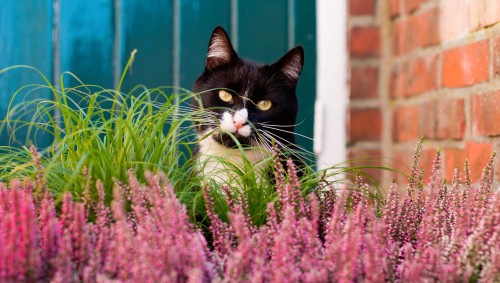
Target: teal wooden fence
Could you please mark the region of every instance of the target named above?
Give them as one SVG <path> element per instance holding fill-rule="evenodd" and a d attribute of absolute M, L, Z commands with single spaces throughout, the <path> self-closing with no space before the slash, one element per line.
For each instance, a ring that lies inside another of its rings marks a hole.
<path fill-rule="evenodd" d="M 244 57 L 270 63 L 278 59 L 290 48 L 298 44 L 304 45 L 306 53 L 305 66 L 298 90 L 300 107 L 298 132 L 312 138 L 315 91 L 315 65 L 316 55 L 315 20 L 315 1 L 305 0 L 255 0 L 249 1 L 227 0 L 158 0 L 152 1 L 130 0 L 3 0 L 0 6 L 0 69 L 19 64 L 29 65 L 41 71 L 52 81 L 63 71 L 69 71 L 77 75 L 83 82 L 109 88 L 116 86 L 119 77 L 132 49 L 138 49 L 132 72 L 127 78 L 124 88 L 130 88 L 138 84 L 154 87 L 167 85 L 184 87 L 189 89 L 203 68 L 208 41 L 214 26 L 221 25 L 228 31 L 239 54 Z M 42 82 L 34 72 L 16 70 L 0 74 L 0 120 L 5 116 L 13 94 L 23 85 Z M 50 135 L 41 135 L 34 141 L 39 147 L 51 144 Z M 0 134 L 0 145 L 9 144 L 9 133 L 4 130 Z M 48 91 L 38 91 L 35 96 L 49 99 L 52 94 Z M 312 141 L 299 138 L 300 143 L 308 149 L 312 149 Z M 13 103 L 24 103 L 23 96 L 18 96 Z M 30 133 L 20 133 L 25 136 Z"/>

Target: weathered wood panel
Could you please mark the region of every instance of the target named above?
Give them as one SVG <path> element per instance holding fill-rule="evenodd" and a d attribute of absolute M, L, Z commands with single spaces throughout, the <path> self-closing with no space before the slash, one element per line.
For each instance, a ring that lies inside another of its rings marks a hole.
<path fill-rule="evenodd" d="M 60 1 L 59 40 L 60 50 L 60 70 L 74 73 L 84 84 L 98 85 L 105 88 L 113 88 L 113 82 L 114 28 L 114 4 L 113 0 L 95 0 L 91 1 L 83 0 Z M 65 76 L 67 80 L 66 85 L 73 85 L 69 80 L 69 76 Z"/>
<path fill-rule="evenodd" d="M 0 6 L 0 69 L 20 64 L 32 66 L 44 74 L 52 81 L 53 60 L 52 45 L 52 0 L 3 0 Z M 31 100 L 41 98 L 51 98 L 52 92 L 46 89 L 41 89 L 31 92 L 23 91 L 13 98 L 14 93 L 21 87 L 32 84 L 46 84 L 35 71 L 24 69 L 15 69 L 0 74 L 0 120 L 6 116 L 11 100 L 13 105 L 24 105 Z M 12 134 L 4 127 L 0 132 L 0 145 L 19 145 L 27 143 L 31 140 L 43 147 L 51 142 L 50 136 L 39 133 L 34 141 L 34 132 L 29 133 L 26 128 Z M 27 119 L 27 115 L 19 115 L 12 118 Z"/>
<path fill-rule="evenodd" d="M 173 48 L 174 44 L 173 31 L 173 0 L 167 0 L 147 1 L 139 0 L 121 0 L 121 6 L 117 14 L 120 25 L 120 33 L 121 67 L 123 68 L 129 57 L 132 50 L 138 49 L 131 72 L 127 76 L 123 90 L 127 91 L 140 83 L 150 88 L 162 86 L 172 86 L 173 82 Z"/>
<path fill-rule="evenodd" d="M 229 33 L 231 29 L 231 11 L 230 0 L 216 0 L 212 1 L 196 0 L 183 0 L 180 6 L 180 43 L 179 47 L 180 57 L 180 86 L 189 89 L 191 88 L 198 75 L 200 75 L 204 68 L 209 39 L 214 28 L 219 25 L 223 27 Z"/>

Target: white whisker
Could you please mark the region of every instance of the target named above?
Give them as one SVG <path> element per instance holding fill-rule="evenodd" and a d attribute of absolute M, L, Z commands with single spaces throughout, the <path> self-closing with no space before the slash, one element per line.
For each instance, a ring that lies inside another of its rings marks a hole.
<path fill-rule="evenodd" d="M 314 141 L 313 138 L 311 138 L 307 136 L 293 132 L 294 131 L 289 131 L 281 129 L 274 127 L 267 126 L 265 125 L 260 125 L 264 128 L 279 131 L 281 132 L 294 134 L 301 137 L 309 140 Z"/>
<path fill-rule="evenodd" d="M 298 149 L 293 149 L 289 146 L 283 143 L 281 140 L 282 140 L 286 142 L 289 142 L 279 136 L 274 134 L 267 131 L 260 131 L 263 136 L 268 138 L 268 139 L 273 141 L 283 149 L 288 152 L 289 152 L 298 157 L 302 161 L 306 160 L 310 162 L 316 161 L 312 158 L 306 157 L 300 152 L 302 152 L 309 154 L 306 156 L 314 156 L 314 154 L 313 153 L 298 145 L 293 144 L 289 144 L 291 145 L 297 148 Z"/>
<path fill-rule="evenodd" d="M 281 125 L 269 124 L 269 122 L 259 122 L 254 124 L 261 125 L 272 126 L 276 127 L 285 128 L 289 128 L 298 126 L 302 123 L 290 125 Z"/>

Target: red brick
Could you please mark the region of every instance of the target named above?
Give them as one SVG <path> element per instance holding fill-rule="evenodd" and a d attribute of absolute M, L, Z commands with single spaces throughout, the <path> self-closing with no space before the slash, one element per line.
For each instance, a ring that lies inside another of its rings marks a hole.
<path fill-rule="evenodd" d="M 407 83 L 408 80 L 409 66 L 407 62 L 403 62 L 394 66 L 391 76 L 391 97 L 396 98 L 394 97 L 402 96 L 406 95 L 408 86 Z"/>
<path fill-rule="evenodd" d="M 465 116 L 464 99 L 448 100 L 444 100 L 440 99 L 438 103 L 436 115 L 437 127 L 437 137 L 440 139 L 463 139 L 465 132 L 466 123 Z"/>
<path fill-rule="evenodd" d="M 467 142 L 463 150 L 456 148 L 448 148 L 444 149 L 445 176 L 447 180 L 452 180 L 455 167 L 458 168 L 461 172 L 465 171 L 463 170 L 466 158 L 469 162 L 469 164 L 471 171 L 471 178 L 473 182 L 479 181 L 483 170 L 486 165 L 489 161 L 493 152 L 492 145 L 488 143 Z"/>
<path fill-rule="evenodd" d="M 407 85 L 407 91 L 406 95 L 413 95 L 437 89 L 437 75 L 438 57 L 436 54 L 435 56 L 419 58 L 410 61 L 408 80 L 407 82 L 402 82 Z"/>
<path fill-rule="evenodd" d="M 496 91 L 494 92 L 472 96 L 472 129 L 473 135 L 478 136 L 496 136 L 500 135 L 500 91 Z"/>
<path fill-rule="evenodd" d="M 434 7 L 433 9 L 420 13 L 411 16 L 410 21 L 410 31 L 409 31 L 412 36 L 410 38 L 410 44 L 412 49 L 419 47 L 425 47 L 439 43 L 440 39 L 440 34 L 439 9 Z"/>
<path fill-rule="evenodd" d="M 438 70 L 438 55 L 418 58 L 395 65 L 392 72 L 391 79 L 391 97 L 406 96 L 411 96 L 438 89 L 437 88 Z"/>
<path fill-rule="evenodd" d="M 422 115 L 420 115 L 420 121 L 419 119 L 420 125 L 419 124 L 420 131 L 420 135 L 427 139 L 435 139 L 437 136 L 437 103 L 434 101 L 431 101 L 424 103 L 419 106 L 420 110 L 419 110 Z"/>
<path fill-rule="evenodd" d="M 358 58 L 376 57 L 380 55 L 380 27 L 353 27 L 350 32 L 350 53 L 351 57 Z"/>
<path fill-rule="evenodd" d="M 418 106 L 410 106 L 404 107 L 397 108 L 394 114 L 393 125 L 393 139 L 396 141 L 405 141 L 416 140 L 419 135 L 419 111 Z"/>
<path fill-rule="evenodd" d="M 375 98 L 377 97 L 378 77 L 378 69 L 374 67 L 352 67 L 351 70 L 351 84 L 350 82 L 351 90 L 351 99 L 364 99 Z"/>
<path fill-rule="evenodd" d="M 354 167 L 354 166 L 359 167 L 370 167 L 379 166 L 377 167 L 383 166 L 383 159 L 381 156 L 381 151 L 377 149 L 366 149 L 352 148 L 348 150 L 349 162 L 349 166 Z M 379 183 L 382 179 L 382 170 L 374 168 L 364 168 L 359 169 L 370 177 L 374 179 Z"/>
<path fill-rule="evenodd" d="M 426 138 L 435 139 L 452 139 L 459 140 L 464 138 L 466 125 L 465 110 L 464 106 L 465 104 L 464 99 L 440 99 L 436 101 L 429 101 L 420 105 L 420 135 Z"/>
<path fill-rule="evenodd" d="M 493 25 L 500 22 L 500 1 L 496 0 L 441 0 L 441 12 L 442 34 L 445 40 L 450 40 L 462 37 L 473 31 Z"/>
<path fill-rule="evenodd" d="M 500 76 L 500 37 L 499 37 L 495 39 L 494 46 L 494 68 L 495 76 Z"/>
<path fill-rule="evenodd" d="M 445 51 L 443 57 L 442 80 L 444 86 L 451 87 L 458 87 L 472 85 L 488 80 L 489 76 L 489 47 L 488 40 L 483 40 L 468 45 L 459 47 Z"/>
<path fill-rule="evenodd" d="M 401 14 L 400 7 L 401 9 L 400 0 L 389 0 L 389 9 L 390 17 L 393 18 L 394 18 L 400 15 Z"/>
<path fill-rule="evenodd" d="M 442 0 L 440 5 L 441 9 L 440 17 L 441 19 L 440 23 L 441 35 L 443 41 L 447 41 L 459 38 L 467 34 L 471 30 L 470 25 L 470 20 L 469 13 L 472 8 L 469 0 Z"/>
<path fill-rule="evenodd" d="M 396 55 L 401 55 L 409 51 L 410 47 L 410 43 L 409 22 L 407 19 L 399 19 L 394 22 L 393 29 L 393 53 Z"/>
<path fill-rule="evenodd" d="M 349 123 L 348 127 L 349 131 L 349 137 L 351 142 L 363 140 L 379 140 L 381 136 L 381 124 L 382 120 L 381 113 L 380 109 L 351 109 L 349 113 Z"/>
<path fill-rule="evenodd" d="M 476 29 L 483 28 L 500 22 L 500 2 L 497 0 L 488 0 L 476 1 L 468 0 L 471 4 L 471 8 L 469 11 L 471 24 L 471 28 L 475 30 Z"/>
<path fill-rule="evenodd" d="M 373 15 L 375 11 L 375 9 L 374 0 L 350 0 L 349 3 L 349 11 L 351 15 Z"/>
<path fill-rule="evenodd" d="M 405 10 L 409 13 L 410 13 L 417 9 L 420 5 L 420 0 L 404 0 L 404 2 Z"/>

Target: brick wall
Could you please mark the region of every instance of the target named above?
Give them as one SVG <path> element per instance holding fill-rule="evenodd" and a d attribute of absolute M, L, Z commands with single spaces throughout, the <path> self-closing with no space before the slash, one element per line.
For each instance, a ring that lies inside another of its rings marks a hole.
<path fill-rule="evenodd" d="M 474 180 L 478 180 L 484 167 L 493 151 L 499 151 L 500 147 L 500 1 L 496 0 L 349 0 L 348 32 L 350 57 L 350 94 L 348 136 L 349 157 L 363 160 L 367 157 L 382 156 L 383 164 L 402 169 L 410 164 L 416 142 L 422 135 L 425 140 L 421 161 L 422 167 L 426 170 L 425 179 L 427 183 L 436 148 L 441 148 L 443 156 L 443 171 L 447 179 L 451 179 L 454 166 L 462 169 L 465 158 L 471 162 Z M 395 176 L 389 172 L 377 172 L 375 176 L 387 182 Z M 496 182 L 500 182 L 500 175 L 497 175 Z"/>

